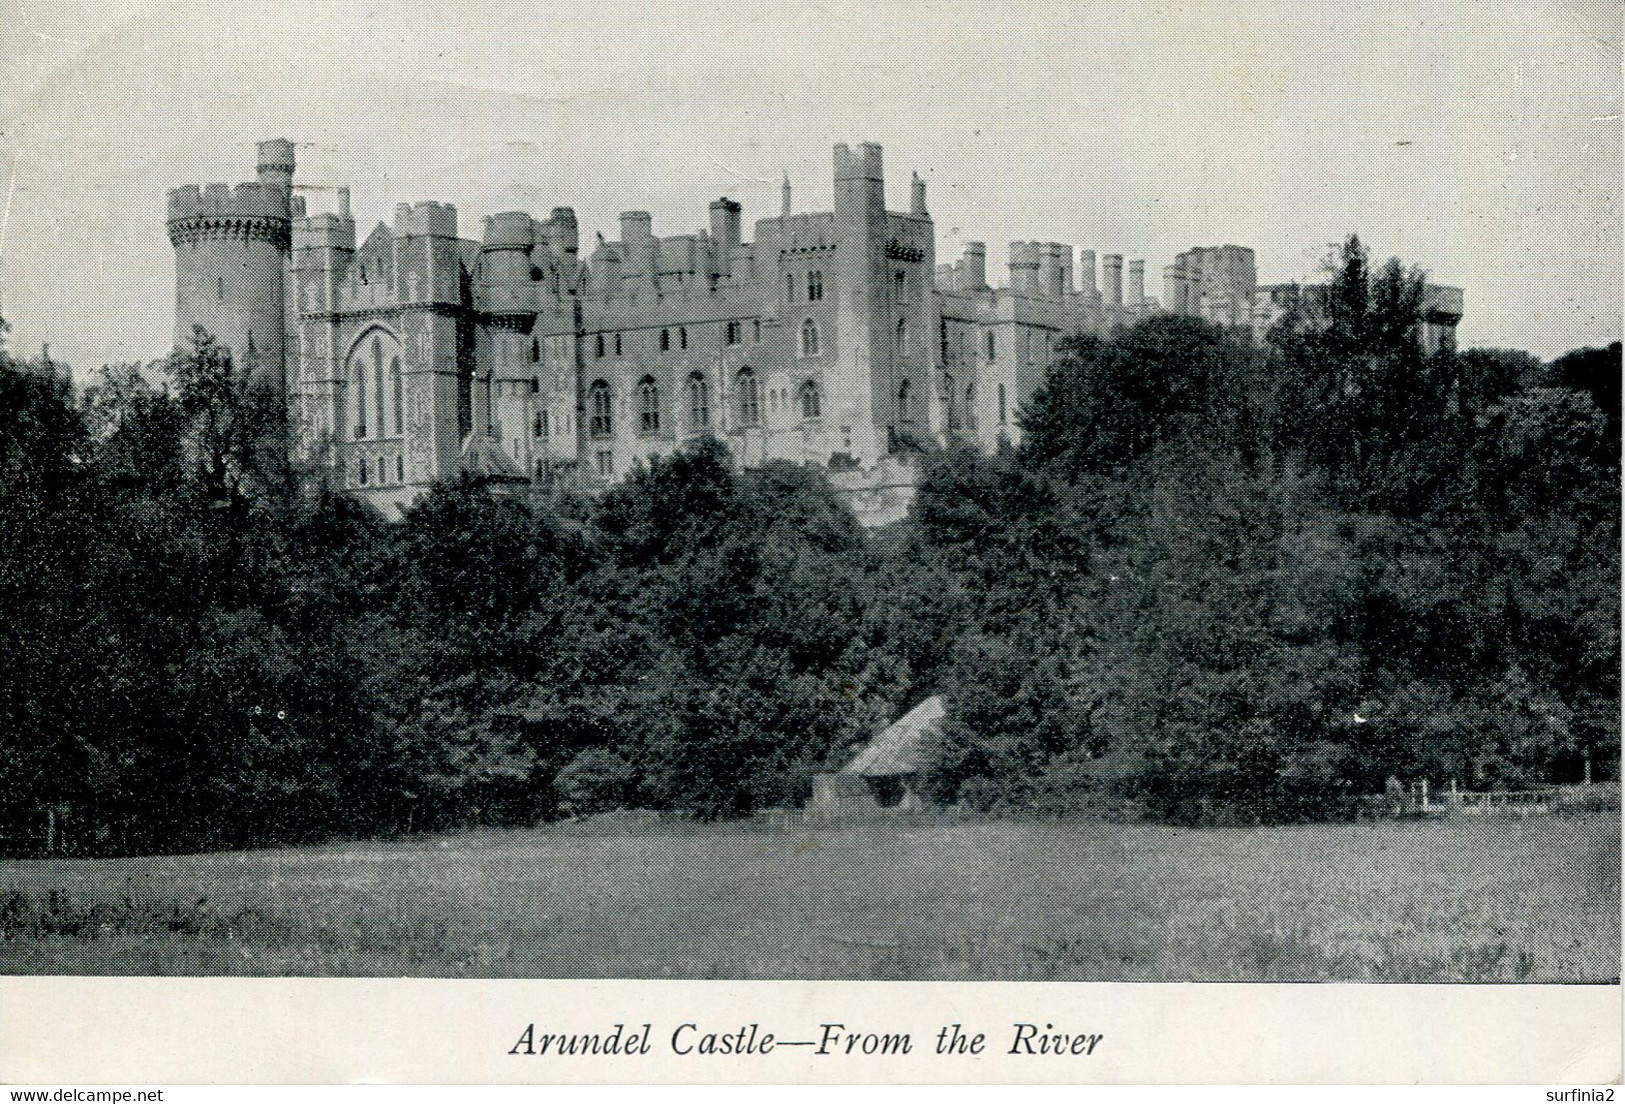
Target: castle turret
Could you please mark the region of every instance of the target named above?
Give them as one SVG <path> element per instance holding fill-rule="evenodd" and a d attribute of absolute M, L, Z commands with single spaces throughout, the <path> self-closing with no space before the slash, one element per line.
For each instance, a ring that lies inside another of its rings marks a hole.
<path fill-rule="evenodd" d="M 624 253 L 624 262 L 629 273 L 654 278 L 658 265 L 658 242 L 652 234 L 652 216 L 646 211 L 628 211 L 620 214 L 621 240 Z"/>
<path fill-rule="evenodd" d="M 481 270 L 484 282 L 485 309 L 493 315 L 514 316 L 534 309 L 534 299 L 530 294 L 531 251 L 535 244 L 535 226 L 529 215 L 522 212 L 505 212 L 486 217 L 483 234 Z"/>
<path fill-rule="evenodd" d="M 260 183 L 269 189 L 278 189 L 284 194 L 291 193 L 295 164 L 295 156 L 293 144 L 285 139 L 277 139 L 259 143 L 258 150 L 257 176 Z"/>
<path fill-rule="evenodd" d="M 168 231 L 176 256 L 176 345 L 184 350 L 191 345 L 194 326 L 201 327 L 232 352 L 235 361 L 265 375 L 280 389 L 285 386 L 285 276 L 291 241 L 290 191 L 294 167 L 293 146 L 283 139 L 260 145 L 259 180 L 230 188 L 222 183 L 173 189 L 168 196 Z"/>
<path fill-rule="evenodd" d="M 1019 294 L 1033 296 L 1041 295 L 1040 282 L 1040 268 L 1041 242 L 1014 241 L 1010 243 L 1008 263 L 1011 289 Z"/>

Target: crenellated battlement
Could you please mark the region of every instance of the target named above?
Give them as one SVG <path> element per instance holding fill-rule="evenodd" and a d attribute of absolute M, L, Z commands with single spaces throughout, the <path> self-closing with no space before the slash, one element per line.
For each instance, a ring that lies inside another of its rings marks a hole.
<path fill-rule="evenodd" d="M 834 175 L 836 180 L 857 179 L 879 181 L 884 180 L 882 147 L 874 143 L 865 142 L 860 144 L 855 151 L 844 143 L 834 146 Z"/>
<path fill-rule="evenodd" d="M 453 204 L 430 201 L 423 201 L 412 204 L 397 204 L 393 231 L 396 237 L 436 237 L 457 238 L 457 208 Z"/>
<path fill-rule="evenodd" d="M 294 190 L 295 146 L 282 139 L 259 144 L 258 182 L 176 188 L 168 194 L 169 229 L 176 247 L 176 341 L 201 324 L 244 358 L 284 379 L 310 440 L 306 454 L 328 456 L 351 490 L 399 505 L 420 488 L 478 464 L 507 476 L 600 488 L 684 441 L 711 434 L 726 439 L 741 463 L 839 461 L 867 473 L 885 469 L 906 439 L 1020 443 L 1018 415 L 1074 333 L 1110 334 L 1164 310 L 1264 332 L 1277 313 L 1258 305 L 1252 252 L 1237 246 L 1190 250 L 1165 271 L 1165 303 L 1145 294 L 1145 262 L 1054 241 L 1010 241 L 1008 282 L 990 283 L 987 243 L 969 240 L 952 263 L 937 264 L 937 238 L 922 176 L 912 174 L 903 211 L 887 204 L 882 147 L 873 143 L 834 146 L 832 210 L 793 212 L 788 178 L 776 213 L 754 221 L 755 241 L 746 241 L 742 204 L 723 197 L 710 203 L 705 227 L 659 236 L 647 210 L 621 211 L 617 233 L 590 233 L 584 250 L 574 210 L 558 205 L 545 217 L 515 210 L 490 214 L 469 241 L 459 236 L 457 207 L 434 201 L 403 203 L 359 245 L 347 187 L 335 186 L 336 212 L 307 216 Z M 1422 336 L 1429 349 L 1447 346 L 1462 306 L 1458 289 L 1431 289 Z"/>
<path fill-rule="evenodd" d="M 280 218 L 286 221 L 290 216 L 289 198 L 285 192 L 258 182 L 248 182 L 232 186 L 222 183 L 212 183 L 202 187 L 192 185 L 171 189 L 168 195 L 168 217 L 170 221 L 197 218 Z"/>

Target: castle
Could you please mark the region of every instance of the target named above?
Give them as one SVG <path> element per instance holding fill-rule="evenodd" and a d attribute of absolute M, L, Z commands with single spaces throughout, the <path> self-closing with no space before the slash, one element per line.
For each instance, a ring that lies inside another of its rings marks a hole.
<path fill-rule="evenodd" d="M 622 213 L 617 242 L 599 235 L 584 256 L 573 209 L 559 206 L 543 221 L 520 211 L 488 216 L 479 240 L 460 237 L 456 207 L 434 202 L 402 204 L 359 243 L 345 188 L 333 213 L 310 214 L 294 187 L 295 147 L 282 138 L 260 144 L 257 182 L 177 188 L 168 194 L 168 229 L 177 258 L 176 341 L 184 346 L 199 325 L 284 389 L 296 434 L 291 447 L 306 468 L 393 515 L 434 482 L 467 471 L 518 481 L 598 487 L 698 436 L 718 437 L 747 466 L 774 459 L 823 464 L 865 521 L 879 524 L 904 512 L 913 485 L 907 456 L 916 443 L 957 439 L 988 448 L 1021 438 L 1015 414 L 1043 380 L 1062 337 L 1081 332 L 1105 334 L 1161 309 L 1264 332 L 1283 297 L 1257 285 L 1252 250 L 1237 246 L 1192 250 L 1164 269 L 1164 303 L 1146 297 L 1144 261 L 1101 256 L 1059 242 L 1011 242 L 1008 286 L 989 285 L 985 244 L 971 241 L 955 261 L 939 265 L 924 181 L 913 176 L 907 213 L 887 209 L 881 148 L 873 144 L 834 147 L 834 211 L 794 213 L 787 179 L 778 216 L 756 220 L 753 241 L 744 239 L 741 205 L 724 197 L 710 204 L 708 229 L 659 238 L 644 211 Z M 1450 341 L 1461 311 L 1459 289 L 1430 289 L 1429 344 Z"/>

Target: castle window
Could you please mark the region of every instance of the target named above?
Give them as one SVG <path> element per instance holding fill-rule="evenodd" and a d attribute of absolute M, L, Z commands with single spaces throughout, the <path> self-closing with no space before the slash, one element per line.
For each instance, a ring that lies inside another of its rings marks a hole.
<path fill-rule="evenodd" d="M 796 298 L 796 279 L 794 273 L 786 274 L 786 299 L 790 302 L 794 302 Z"/>
<path fill-rule="evenodd" d="M 804 321 L 801 330 L 801 355 L 806 357 L 817 356 L 820 350 L 820 337 L 818 329 L 813 320 L 809 318 Z"/>
<path fill-rule="evenodd" d="M 900 270 L 895 273 L 894 283 L 896 300 L 901 303 L 906 297 L 906 272 Z"/>
<path fill-rule="evenodd" d="M 377 479 L 378 483 L 382 484 L 387 482 L 386 469 L 386 459 L 381 456 L 377 458 Z"/>
<path fill-rule="evenodd" d="M 601 450 L 596 453 L 595 459 L 598 476 L 607 477 L 613 475 L 613 455 L 611 451 Z"/>
<path fill-rule="evenodd" d="M 601 358 L 605 356 L 605 338 L 603 334 L 596 335 L 595 353 L 596 357 Z"/>
<path fill-rule="evenodd" d="M 814 270 L 808 273 L 807 284 L 807 297 L 809 301 L 818 301 L 822 299 L 823 293 L 823 280 L 821 271 Z"/>
<path fill-rule="evenodd" d="M 899 386 L 897 394 L 897 420 L 901 423 L 908 423 L 912 421 L 912 408 L 911 385 L 910 380 L 904 379 Z"/>
<path fill-rule="evenodd" d="M 736 320 L 726 322 L 725 333 L 725 341 L 728 346 L 738 346 L 741 342 L 741 332 L 740 323 Z"/>
<path fill-rule="evenodd" d="M 358 462 L 358 481 L 360 485 L 365 485 L 368 483 L 369 471 L 369 465 L 367 459 L 363 457 Z"/>
<path fill-rule="evenodd" d="M 907 329 L 906 320 L 900 319 L 897 324 L 896 329 L 896 351 L 899 358 L 906 358 L 907 354 Z"/>
<path fill-rule="evenodd" d="M 661 351 L 669 351 L 671 343 L 669 330 L 664 329 L 660 331 L 659 346 Z"/>
<path fill-rule="evenodd" d="M 396 478 L 397 482 L 404 483 L 404 458 L 398 455 L 396 458 Z"/>
<path fill-rule="evenodd" d="M 611 390 L 607 382 L 598 379 L 591 386 L 589 395 L 590 401 L 590 432 L 593 437 L 611 436 L 613 423 Z"/>
<path fill-rule="evenodd" d="M 539 377 L 532 377 L 530 381 L 530 385 L 529 389 L 531 394 L 538 394 L 540 390 L 539 381 Z"/>
<path fill-rule="evenodd" d="M 761 319 L 753 319 L 753 342 L 760 342 L 762 330 Z"/>
<path fill-rule="evenodd" d="M 779 391 L 776 389 L 770 389 L 769 393 L 770 397 L 770 404 L 771 408 L 775 413 L 779 408 Z"/>
<path fill-rule="evenodd" d="M 614 351 L 617 358 L 623 354 L 623 339 L 622 334 L 618 333 L 614 336 Z"/>
<path fill-rule="evenodd" d="M 358 439 L 367 437 L 367 420 L 368 410 L 366 390 L 367 372 L 364 361 L 358 357 L 353 364 L 354 371 L 355 435 Z"/>
<path fill-rule="evenodd" d="M 397 356 L 391 359 L 390 373 L 393 401 L 393 427 L 395 435 L 401 435 L 403 431 L 403 384 L 400 360 Z"/>
<path fill-rule="evenodd" d="M 964 416 L 965 424 L 974 431 L 976 424 L 975 397 L 975 383 L 972 381 L 966 384 L 965 395 L 965 407 Z"/>
<path fill-rule="evenodd" d="M 688 346 L 686 327 L 680 327 L 678 332 L 680 349 L 686 350 Z"/>
<path fill-rule="evenodd" d="M 944 402 L 946 409 L 946 420 L 948 428 L 953 429 L 959 428 L 960 421 L 956 402 L 957 396 L 956 381 L 951 374 L 945 373 L 943 378 Z"/>
<path fill-rule="evenodd" d="M 986 349 L 986 358 L 990 363 L 996 359 L 996 342 L 995 333 L 991 330 L 986 333 L 985 341 Z"/>
<path fill-rule="evenodd" d="M 1007 417 L 1006 394 L 1005 385 L 1001 382 L 997 387 L 998 422 L 1001 426 L 1007 424 Z"/>
<path fill-rule="evenodd" d="M 540 361 L 541 357 L 541 346 L 538 338 L 533 338 L 530 345 L 530 359 L 532 363 L 536 363 Z"/>
<path fill-rule="evenodd" d="M 693 429 L 697 430 L 709 427 L 709 403 L 708 386 L 702 374 L 696 372 L 690 378 L 688 389 L 690 424 Z"/>
<path fill-rule="evenodd" d="M 809 380 L 802 385 L 800 392 L 802 416 L 806 420 L 816 419 L 821 416 L 821 401 L 818 387 L 815 381 Z"/>
<path fill-rule="evenodd" d="M 745 367 L 738 372 L 736 379 L 736 389 L 740 425 L 753 426 L 759 423 L 761 411 L 758 384 L 751 368 Z"/>
<path fill-rule="evenodd" d="M 940 324 L 939 329 L 939 339 L 941 359 L 946 364 L 950 359 L 950 352 L 949 329 L 947 320 L 943 319 Z"/>
<path fill-rule="evenodd" d="M 660 428 L 660 401 L 658 384 L 651 376 L 645 376 L 639 385 L 640 432 L 647 434 L 657 433 Z"/>

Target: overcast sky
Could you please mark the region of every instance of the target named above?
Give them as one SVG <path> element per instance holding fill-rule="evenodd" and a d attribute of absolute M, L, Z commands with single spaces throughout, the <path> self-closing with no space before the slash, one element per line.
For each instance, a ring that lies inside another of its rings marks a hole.
<path fill-rule="evenodd" d="M 657 233 L 687 233 L 707 224 L 707 202 L 723 193 L 744 201 L 746 224 L 777 211 L 779 174 L 789 171 L 798 209 L 830 209 L 830 145 L 871 140 L 884 145 L 891 206 L 905 208 L 910 169 L 927 178 L 942 258 L 964 240 L 984 240 L 999 272 L 1011 238 L 1054 240 L 1147 259 L 1148 293 L 1161 294 L 1161 266 L 1191 245 L 1250 244 L 1266 281 L 1313 277 L 1328 245 L 1355 230 L 1379 257 L 1396 255 L 1467 291 L 1462 344 L 1520 346 L 1543 356 L 1619 338 L 1621 323 L 1621 70 L 1618 5 L 1581 0 L 1440 0 L 1336 5 L 1292 0 L 918 3 L 830 0 L 765 4 L 407 0 L 330 7 L 300 0 L 229 6 L 170 0 L 6 0 L 15 14 L 0 29 L 0 308 L 13 325 L 12 350 L 32 355 L 45 340 L 84 376 L 105 361 L 163 354 L 172 331 L 173 262 L 163 223 L 166 187 L 253 178 L 254 141 L 283 135 L 295 141 L 312 212 L 330 208 L 330 187 L 350 185 L 362 235 L 403 200 L 454 201 L 465 237 L 492 211 L 575 206 L 586 245 L 624 209 L 651 210 Z"/>

